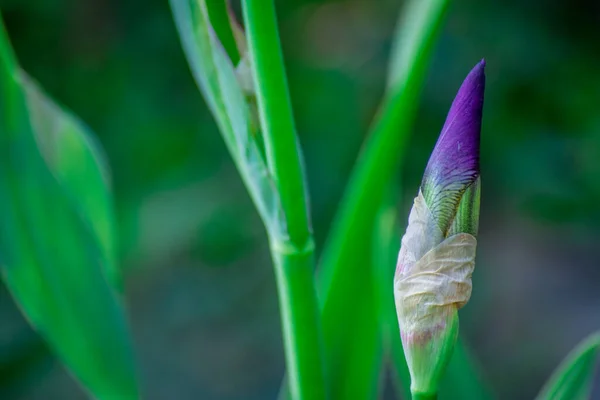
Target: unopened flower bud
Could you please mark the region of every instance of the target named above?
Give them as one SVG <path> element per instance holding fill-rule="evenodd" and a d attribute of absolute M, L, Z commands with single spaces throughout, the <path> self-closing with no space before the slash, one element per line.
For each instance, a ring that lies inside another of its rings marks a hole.
<path fill-rule="evenodd" d="M 474 267 L 479 210 L 480 179 L 479 174 L 479 146 L 485 81 L 484 70 L 485 63 L 482 59 L 469 74 L 459 90 L 426 168 L 421 186 L 410 214 L 407 230 L 403 237 L 394 280 L 394 294 L 402 341 L 411 377 L 411 392 L 417 396 L 435 396 L 439 383 L 452 353 L 458 334 L 458 310 L 469 300 L 471 293 L 471 277 Z"/>

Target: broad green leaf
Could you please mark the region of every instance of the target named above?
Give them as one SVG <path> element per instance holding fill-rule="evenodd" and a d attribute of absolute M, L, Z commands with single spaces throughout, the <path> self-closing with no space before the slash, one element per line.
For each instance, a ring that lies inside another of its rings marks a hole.
<path fill-rule="evenodd" d="M 272 235 L 284 235 L 285 229 L 279 198 L 266 164 L 263 152 L 260 145 L 261 137 L 253 121 L 251 96 L 245 91 L 240 82 L 246 87 L 246 82 L 241 81 L 232 62 L 228 57 L 212 28 L 207 9 L 206 0 L 170 0 L 171 6 L 184 51 L 196 82 L 216 121 L 221 133 L 246 186 L 267 228 Z"/>
<path fill-rule="evenodd" d="M 586 339 L 575 348 L 558 367 L 544 386 L 537 398 L 539 400 L 582 400 L 589 399 L 591 394 L 593 380 L 600 352 L 600 333 L 595 333 Z"/>
<path fill-rule="evenodd" d="M 136 399 L 138 395 L 131 344 L 122 307 L 115 291 L 108 282 L 108 273 L 112 260 L 109 228 L 95 219 L 106 214 L 101 200 L 88 200 L 94 195 L 107 190 L 104 181 L 99 182 L 95 173 L 102 170 L 100 166 L 90 169 L 89 164 L 98 161 L 93 157 L 82 164 L 79 173 L 83 176 L 76 176 L 76 167 L 70 163 L 92 156 L 91 147 L 74 144 L 85 140 L 72 138 L 82 133 L 73 119 L 55 109 L 40 111 L 43 101 L 39 98 L 28 99 L 4 27 L 0 24 L 0 218 L 0 262 L 3 280 L 27 319 L 81 383 L 98 399 Z M 47 128 L 46 124 L 65 125 L 65 130 Z M 61 149 L 41 149 L 53 142 Z M 53 132 L 57 135 L 54 139 L 46 137 Z"/>

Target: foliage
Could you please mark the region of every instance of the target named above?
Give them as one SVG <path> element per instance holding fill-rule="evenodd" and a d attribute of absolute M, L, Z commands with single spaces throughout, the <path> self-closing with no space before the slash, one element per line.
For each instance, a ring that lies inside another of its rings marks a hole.
<path fill-rule="evenodd" d="M 82 383 L 97 398 L 138 398 L 138 392 L 131 346 L 123 311 L 115 289 L 119 281 L 114 260 L 112 210 L 105 166 L 84 125 L 53 103 L 18 68 L 3 27 L 0 25 L 0 80 L 2 120 L 0 144 L 2 152 L 0 199 L 3 223 L 0 233 L 0 250 L 2 254 L 2 274 L 3 280 L 29 321 Z"/>

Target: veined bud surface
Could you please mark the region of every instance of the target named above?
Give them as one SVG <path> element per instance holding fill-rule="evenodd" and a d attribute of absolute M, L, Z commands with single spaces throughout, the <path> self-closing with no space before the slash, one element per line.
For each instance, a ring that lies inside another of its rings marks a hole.
<path fill-rule="evenodd" d="M 402 239 L 394 281 L 394 293 L 397 313 L 405 355 L 411 376 L 411 390 L 413 394 L 434 395 L 452 353 L 458 334 L 458 311 L 470 298 L 472 286 L 471 279 L 475 263 L 479 209 L 480 180 L 479 173 L 479 144 L 485 80 L 484 71 L 485 63 L 482 59 L 469 74 L 459 90 L 426 168 L 421 186 L 410 213 L 407 229 Z"/>

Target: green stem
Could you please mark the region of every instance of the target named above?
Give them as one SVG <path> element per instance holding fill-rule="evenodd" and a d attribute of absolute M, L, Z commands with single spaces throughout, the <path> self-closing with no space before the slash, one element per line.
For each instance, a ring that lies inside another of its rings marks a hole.
<path fill-rule="evenodd" d="M 231 60 L 234 66 L 238 64 L 240 57 L 239 51 L 235 39 L 232 28 L 227 4 L 227 0 L 206 0 L 206 5 L 210 20 L 211 25 L 227 54 Z"/>
<path fill-rule="evenodd" d="M 314 289 L 312 267 L 314 263 L 314 246 L 312 242 L 305 249 L 296 249 L 289 244 L 272 242 L 271 248 L 274 260 L 282 321 L 283 336 L 286 353 L 286 364 L 289 381 L 289 389 L 292 399 L 313 399 L 317 400 L 326 398 L 324 379 L 323 360 L 321 356 L 321 340 L 318 320 L 316 294 Z"/>
<path fill-rule="evenodd" d="M 289 237 L 299 247 L 304 247 L 311 239 L 310 227 L 304 183 L 304 180 L 287 82 L 284 67 L 273 0 L 243 0 L 242 2 L 251 62 L 254 73 L 261 126 L 263 131 L 268 166 L 280 195 L 282 207 L 284 209 Z"/>
<path fill-rule="evenodd" d="M 251 64 L 253 68 L 257 100 L 269 171 L 273 178 L 284 215 L 283 232 L 269 232 L 276 273 L 290 390 L 292 399 L 322 399 L 326 397 L 319 314 L 314 281 L 314 244 L 310 226 L 304 177 L 279 38 L 274 5 L 272 0 L 242 0 Z"/>

